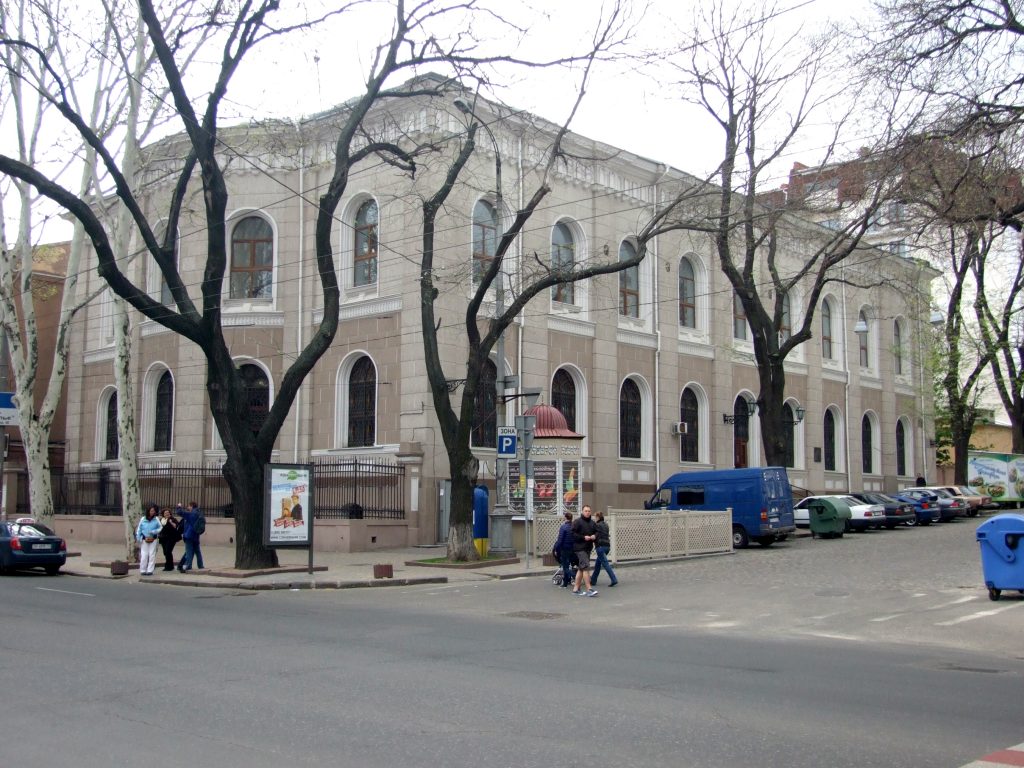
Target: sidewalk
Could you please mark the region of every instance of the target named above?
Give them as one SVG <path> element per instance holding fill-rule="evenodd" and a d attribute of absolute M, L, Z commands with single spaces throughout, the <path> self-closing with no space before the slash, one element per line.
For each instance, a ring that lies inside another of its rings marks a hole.
<path fill-rule="evenodd" d="M 470 568 L 432 567 L 406 564 L 411 561 L 443 557 L 445 550 L 444 546 L 352 553 L 314 552 L 314 574 L 308 574 L 308 552 L 304 550 L 278 550 L 279 569 L 258 571 L 239 571 L 234 568 L 234 547 L 202 546 L 205 570 L 194 569 L 186 573 L 163 570 L 163 554 L 159 552 L 154 575 L 141 577 L 136 566 L 125 576 L 111 576 L 109 564 L 113 560 L 124 558 L 123 545 L 100 544 L 84 541 L 68 540 L 69 557 L 61 573 L 82 577 L 130 580 L 180 586 L 260 590 L 283 589 L 336 589 L 482 581 L 530 576 L 550 576 L 555 567 L 542 565 L 540 558 L 531 557 L 528 569 L 524 555 L 518 555 L 519 562 Z M 374 578 L 374 565 L 391 565 L 393 578 Z M 180 559 L 184 548 L 179 544 L 175 549 L 175 558 Z"/>

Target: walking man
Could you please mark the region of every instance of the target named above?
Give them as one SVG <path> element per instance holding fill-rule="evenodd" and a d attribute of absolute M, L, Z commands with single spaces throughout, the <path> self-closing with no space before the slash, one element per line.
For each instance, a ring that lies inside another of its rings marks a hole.
<path fill-rule="evenodd" d="M 192 569 L 194 559 L 199 570 L 204 570 L 203 558 L 200 545 L 200 537 L 205 531 L 206 520 L 197 502 L 191 501 L 187 511 L 182 510 L 181 515 L 183 522 L 183 538 L 185 546 L 185 551 L 177 569 L 182 573 Z"/>
<path fill-rule="evenodd" d="M 590 505 L 584 505 L 581 511 L 581 517 L 573 521 L 572 526 L 574 551 L 577 559 L 577 573 L 573 590 L 574 595 L 592 597 L 598 594 L 597 590 L 591 589 L 590 574 L 590 555 L 597 537 L 597 531 L 595 522 L 592 518 L 592 511 Z M 580 588 L 585 585 L 585 589 Z"/>

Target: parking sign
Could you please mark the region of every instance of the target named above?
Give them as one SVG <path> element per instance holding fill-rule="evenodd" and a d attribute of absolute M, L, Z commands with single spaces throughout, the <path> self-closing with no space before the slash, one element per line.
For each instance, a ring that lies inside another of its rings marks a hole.
<path fill-rule="evenodd" d="M 497 431 L 497 456 L 514 458 L 517 454 L 517 432 L 514 426 L 508 427 L 499 427 Z"/>

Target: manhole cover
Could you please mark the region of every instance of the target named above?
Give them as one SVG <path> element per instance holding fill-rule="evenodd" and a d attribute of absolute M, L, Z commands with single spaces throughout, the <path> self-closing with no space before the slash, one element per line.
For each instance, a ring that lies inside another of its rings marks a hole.
<path fill-rule="evenodd" d="M 518 618 L 541 621 L 562 618 L 566 614 L 558 613 L 531 611 L 518 611 L 504 614 L 506 616 L 513 618 Z"/>

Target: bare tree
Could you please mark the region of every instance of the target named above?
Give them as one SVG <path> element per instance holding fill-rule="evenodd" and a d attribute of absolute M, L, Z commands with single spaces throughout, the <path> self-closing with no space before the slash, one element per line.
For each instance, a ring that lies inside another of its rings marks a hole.
<path fill-rule="evenodd" d="M 811 37 L 799 29 L 777 38 L 775 19 L 780 12 L 773 7 L 745 7 L 726 10 L 724 2 L 699 10 L 692 28 L 669 61 L 684 98 L 702 109 L 721 133 L 722 150 L 716 171 L 704 182 L 687 185 L 658 215 L 654 231 L 686 230 L 706 233 L 713 240 L 719 266 L 735 292 L 737 318 L 742 314 L 750 331 L 759 380 L 758 405 L 766 463 L 784 465 L 787 448 L 784 410 L 786 379 L 784 364 L 790 353 L 811 337 L 816 308 L 825 285 L 840 278 L 838 266 L 857 251 L 873 217 L 891 190 L 891 157 L 881 150 L 894 128 L 883 129 L 875 147 L 850 163 L 832 163 L 849 104 L 843 102 L 844 78 L 839 72 L 838 36 Z M 828 113 L 834 130 L 825 140 L 825 161 L 807 178 L 806 189 L 768 193 L 780 162 L 813 129 L 818 115 Z M 822 180 L 849 191 L 821 201 L 812 191 Z M 835 220 L 839 225 L 830 230 L 807 223 L 807 218 Z M 802 291 L 802 317 L 796 318 L 794 295 Z"/>
<path fill-rule="evenodd" d="M 236 513 L 236 566 L 251 567 L 277 564 L 276 552 L 262 546 L 261 521 L 263 468 L 303 380 L 331 344 L 339 323 L 339 292 L 331 235 L 337 207 L 345 192 L 351 170 L 366 159 L 378 156 L 410 172 L 416 167 L 414 153 L 394 142 L 370 140 L 362 133 L 362 121 L 377 103 L 437 92 L 437 84 L 426 84 L 422 91 L 390 87 L 393 75 L 419 67 L 437 67 L 468 76 L 491 65 L 519 62 L 511 55 L 487 55 L 476 52 L 476 40 L 466 18 L 478 14 L 499 25 L 502 19 L 481 1 L 429 0 L 408 7 L 403 0 L 395 1 L 390 35 L 377 50 L 365 82 L 365 91 L 340 113 L 331 177 L 316 206 L 315 253 L 324 309 L 320 325 L 284 373 L 264 422 L 255 430 L 250 426 L 246 390 L 233 360 L 221 326 L 222 288 L 227 264 L 226 215 L 229 195 L 225 177 L 225 150 L 219 140 L 219 116 L 229 84 L 243 62 L 265 39 L 300 33 L 318 20 L 292 24 L 277 22 L 277 0 L 212 6 L 188 5 L 192 12 L 206 14 L 178 36 L 170 37 L 151 0 L 140 0 L 139 8 L 166 87 L 184 129 L 173 191 L 163 216 L 164 234 L 159 239 L 125 168 L 58 89 L 57 109 L 95 151 L 120 203 L 130 211 L 136 239 L 154 260 L 169 288 L 176 311 L 171 311 L 126 276 L 113 245 L 110 228 L 83 198 L 67 190 L 57 180 L 15 158 L 0 155 L 0 171 L 31 186 L 60 205 L 83 224 L 97 254 L 100 274 L 115 292 L 145 316 L 194 342 L 205 355 L 209 404 L 227 455 L 224 471 Z M 179 218 L 196 176 L 201 184 L 203 214 L 206 226 L 206 261 L 198 306 L 182 280 L 174 258 Z M 216 31 L 211 44 L 221 45 L 213 81 L 197 98 L 183 76 L 182 52 L 190 39 L 209 27 Z M 357 2 L 329 11 L 343 23 Z M 442 29 L 449 20 L 461 22 L 455 32 Z M 5 40 L 2 45 L 21 45 L 20 41 Z M 45 64 L 46 52 L 39 50 L 39 60 Z"/>

